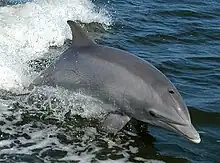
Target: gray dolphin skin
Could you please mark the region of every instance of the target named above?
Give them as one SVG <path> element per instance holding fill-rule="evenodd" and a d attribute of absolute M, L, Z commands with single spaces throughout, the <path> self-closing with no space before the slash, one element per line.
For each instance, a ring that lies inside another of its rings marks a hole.
<path fill-rule="evenodd" d="M 200 143 L 201 139 L 198 133 L 191 123 L 189 112 L 180 94 L 174 86 L 165 75 L 148 62 L 136 56 L 125 51 L 97 44 L 87 36 L 86 32 L 74 21 L 68 20 L 67 22 L 71 28 L 72 34 L 72 45 L 51 65 L 38 77 L 33 81 L 32 86 L 46 85 L 55 87 L 58 86 L 68 89 L 75 90 L 79 90 L 87 95 L 99 99 L 109 107 L 107 110 L 108 114 L 101 124 L 103 129 L 109 132 L 115 133 L 123 128 L 131 118 L 172 131 L 195 143 Z"/>

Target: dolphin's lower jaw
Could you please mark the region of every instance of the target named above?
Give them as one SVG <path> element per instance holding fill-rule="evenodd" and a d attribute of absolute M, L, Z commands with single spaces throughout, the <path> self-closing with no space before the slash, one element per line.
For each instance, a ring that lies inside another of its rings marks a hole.
<path fill-rule="evenodd" d="M 191 123 L 191 122 L 188 123 L 184 125 L 176 124 L 177 123 L 172 123 L 165 121 L 160 120 L 154 121 L 150 120 L 152 121 L 147 120 L 149 121 L 145 121 L 145 122 L 154 126 L 156 126 L 170 131 L 174 132 L 179 135 L 184 137 L 190 141 L 197 144 L 201 142 L 201 139 L 199 134 Z"/>
<path fill-rule="evenodd" d="M 184 137 L 190 141 L 197 144 L 201 142 L 201 139 L 199 134 L 191 123 L 189 123 L 186 125 L 180 125 L 162 121 L 159 121 L 163 124 L 162 126 L 167 129 L 173 131 L 179 135 L 183 136 Z"/>

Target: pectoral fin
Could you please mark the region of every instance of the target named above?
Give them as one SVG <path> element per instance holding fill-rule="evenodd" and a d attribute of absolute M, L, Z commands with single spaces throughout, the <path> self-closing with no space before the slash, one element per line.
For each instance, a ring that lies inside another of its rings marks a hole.
<path fill-rule="evenodd" d="M 120 130 L 127 124 L 130 119 L 131 118 L 126 115 L 123 115 L 119 113 L 109 113 L 105 120 L 103 121 L 102 125 L 102 129 L 108 132 L 114 133 L 114 134 L 118 132 Z"/>

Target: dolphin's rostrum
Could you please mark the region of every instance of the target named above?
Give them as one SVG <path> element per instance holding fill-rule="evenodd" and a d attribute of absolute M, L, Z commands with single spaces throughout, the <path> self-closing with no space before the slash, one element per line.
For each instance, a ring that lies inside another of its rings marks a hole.
<path fill-rule="evenodd" d="M 46 69 L 39 77 L 35 79 L 32 85 L 39 85 L 60 86 L 68 89 L 81 90 L 88 95 L 97 98 L 102 101 L 110 107 L 108 115 L 102 124 L 102 127 L 108 131 L 115 133 L 124 127 L 131 118 L 173 131 L 182 136 L 195 143 L 200 143 L 201 140 L 199 135 L 191 123 L 189 112 L 180 94 L 174 86 L 165 75 L 145 60 L 141 59 L 136 56 L 124 51 L 117 49 L 97 44 L 87 36 L 85 32 L 76 22 L 68 20 L 67 22 L 71 28 L 72 34 L 72 45 L 60 56 L 58 60 Z"/>

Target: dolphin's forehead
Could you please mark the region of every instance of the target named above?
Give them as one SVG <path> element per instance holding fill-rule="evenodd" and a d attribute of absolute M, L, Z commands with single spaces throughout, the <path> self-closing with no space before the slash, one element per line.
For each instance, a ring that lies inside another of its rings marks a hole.
<path fill-rule="evenodd" d="M 175 112 L 183 119 L 188 120 L 186 121 L 191 121 L 189 113 L 184 101 L 181 95 L 174 85 L 167 79 L 167 81 L 159 82 L 153 85 L 154 90 L 155 90 L 160 98 L 161 102 L 164 107 L 166 107 L 166 112 L 162 112 L 165 114 L 170 114 L 174 111 Z"/>

